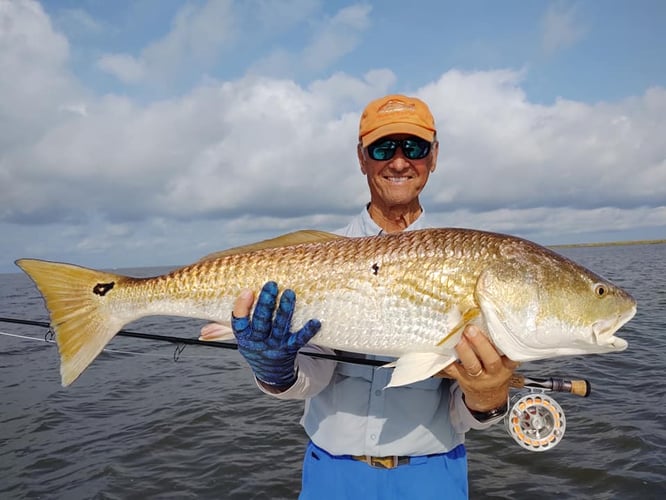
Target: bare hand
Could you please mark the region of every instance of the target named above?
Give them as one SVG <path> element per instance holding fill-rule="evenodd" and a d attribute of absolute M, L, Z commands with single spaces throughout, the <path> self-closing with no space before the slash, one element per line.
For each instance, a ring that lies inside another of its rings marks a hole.
<path fill-rule="evenodd" d="M 494 346 L 485 334 L 477 327 L 473 325 L 468 325 L 455 349 L 459 358 L 459 362 L 452 363 L 441 371 L 438 376 L 449 378 L 457 380 L 464 394 L 465 403 L 469 409 L 476 411 L 488 411 L 503 406 L 507 400 L 511 378 L 519 363 L 499 354 Z"/>
<path fill-rule="evenodd" d="M 233 335 L 231 327 L 217 323 L 211 323 L 202 327 L 200 333 L 199 340 L 206 341 L 216 341 L 233 340 Z M 254 293 L 249 289 L 243 289 L 238 296 L 234 304 L 233 315 L 238 318 L 242 317 L 249 316 L 252 307 L 254 302 Z"/>

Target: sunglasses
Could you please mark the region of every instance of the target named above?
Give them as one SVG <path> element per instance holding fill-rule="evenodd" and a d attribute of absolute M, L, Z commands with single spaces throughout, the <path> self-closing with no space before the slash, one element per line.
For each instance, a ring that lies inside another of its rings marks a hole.
<path fill-rule="evenodd" d="M 431 147 L 431 143 L 423 139 L 415 137 L 405 138 L 400 140 L 396 139 L 383 138 L 374 142 L 367 147 L 368 154 L 374 161 L 387 161 L 393 158 L 398 147 L 400 147 L 404 156 L 410 160 L 417 160 L 425 158 L 429 154 Z"/>

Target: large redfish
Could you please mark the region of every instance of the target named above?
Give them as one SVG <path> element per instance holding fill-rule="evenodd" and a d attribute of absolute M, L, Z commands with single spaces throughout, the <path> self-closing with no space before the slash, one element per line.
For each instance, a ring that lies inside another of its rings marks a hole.
<path fill-rule="evenodd" d="M 297 327 L 310 318 L 320 319 L 323 326 L 311 342 L 335 350 L 398 357 L 390 385 L 401 385 L 431 377 L 455 359 L 454 348 L 466 323 L 475 322 L 487 331 L 495 346 L 514 361 L 525 361 L 558 356 L 623 351 L 628 343 L 613 334 L 636 314 L 636 303 L 628 293 L 579 265 L 533 242 L 506 235 L 466 229 L 427 229 L 365 238 L 347 238 L 315 231 L 302 231 L 252 245 L 220 252 L 165 275 L 148 278 L 135 278 L 65 264 L 23 258 L 16 263 L 35 281 L 47 304 L 60 353 L 62 385 L 72 384 L 121 328 L 133 320 L 152 315 L 189 316 L 229 324 L 233 301 L 243 287 L 258 291 L 265 281 L 272 280 L 295 291 L 298 302 L 292 323 Z"/>

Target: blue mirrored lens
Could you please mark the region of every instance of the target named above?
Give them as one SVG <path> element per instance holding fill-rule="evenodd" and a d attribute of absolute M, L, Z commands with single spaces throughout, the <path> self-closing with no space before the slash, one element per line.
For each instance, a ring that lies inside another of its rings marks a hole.
<path fill-rule="evenodd" d="M 394 155 L 398 145 L 396 141 L 383 141 L 378 144 L 376 143 L 370 146 L 369 146 L 368 150 L 371 157 L 376 160 L 381 161 L 387 160 L 391 159 Z"/>
<path fill-rule="evenodd" d="M 427 141 L 421 140 L 405 139 L 402 143 L 402 150 L 406 157 L 410 159 L 419 159 L 423 158 L 427 155 L 429 151 L 430 145 Z"/>
<path fill-rule="evenodd" d="M 371 158 L 377 161 L 386 161 L 391 159 L 395 155 L 395 151 L 400 147 L 405 157 L 412 160 L 421 159 L 427 156 L 430 150 L 431 145 L 428 141 L 418 138 L 409 138 L 404 140 L 385 139 L 381 139 L 372 144 L 367 147 L 368 153 Z"/>

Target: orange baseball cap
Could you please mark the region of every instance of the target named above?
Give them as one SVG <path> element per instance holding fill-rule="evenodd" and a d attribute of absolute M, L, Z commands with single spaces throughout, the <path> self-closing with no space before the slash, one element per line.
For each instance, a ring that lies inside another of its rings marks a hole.
<path fill-rule="evenodd" d="M 367 146 L 382 137 L 392 134 L 403 134 L 408 133 L 432 142 L 435 136 L 436 131 L 434 119 L 427 105 L 420 99 L 397 94 L 383 97 L 370 102 L 366 107 L 360 119 L 359 132 L 359 138 L 363 147 Z"/>

